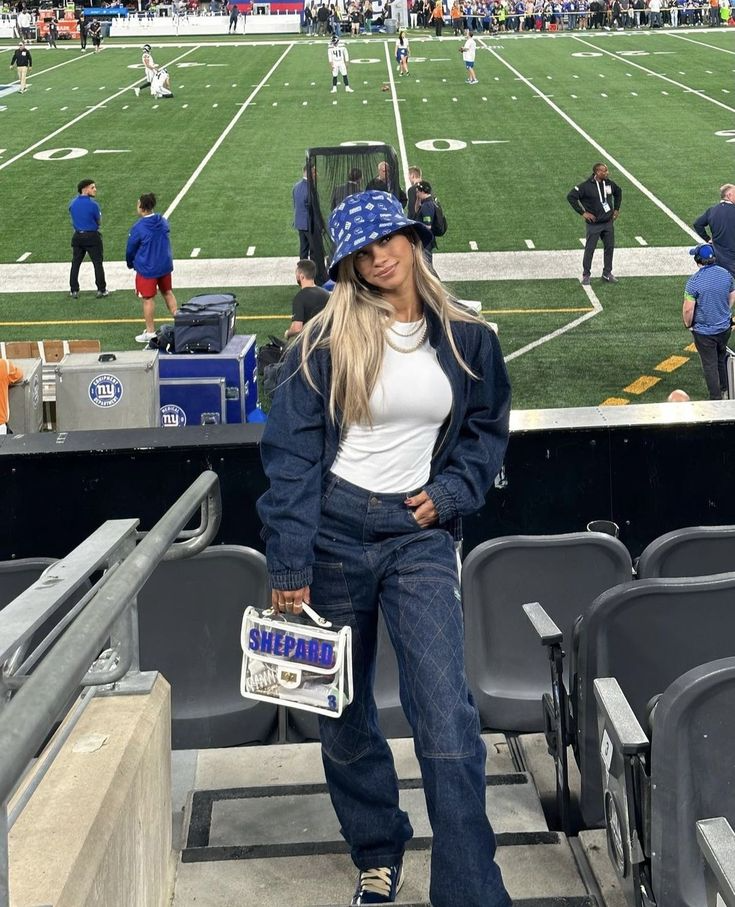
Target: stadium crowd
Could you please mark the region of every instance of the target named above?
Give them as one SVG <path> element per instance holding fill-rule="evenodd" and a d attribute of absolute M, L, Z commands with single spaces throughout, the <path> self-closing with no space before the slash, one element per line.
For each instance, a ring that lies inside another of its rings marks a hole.
<path fill-rule="evenodd" d="M 457 36 L 469 28 L 476 33 L 583 30 L 604 29 L 616 30 L 673 27 L 717 27 L 735 24 L 735 0 L 471 0 L 467 2 L 453 1 L 446 12 L 441 2 L 435 3 L 430 0 L 408 0 L 409 22 L 411 28 L 434 28 L 439 35 L 442 25 L 448 25 Z M 372 0 L 355 0 L 344 4 L 337 2 L 319 4 L 314 0 L 303 9 L 302 30 L 311 35 L 349 34 L 356 35 L 382 28 L 392 12 L 390 0 L 377 12 Z"/>

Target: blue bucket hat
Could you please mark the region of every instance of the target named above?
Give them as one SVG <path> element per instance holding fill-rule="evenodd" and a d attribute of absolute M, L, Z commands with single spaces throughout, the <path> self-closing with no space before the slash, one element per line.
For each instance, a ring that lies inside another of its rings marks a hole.
<path fill-rule="evenodd" d="M 391 194 L 380 191 L 367 191 L 347 196 L 334 210 L 330 216 L 328 226 L 335 248 L 329 270 L 330 277 L 336 281 L 339 261 L 381 238 L 408 227 L 413 228 L 420 237 L 425 247 L 431 243 L 433 235 L 429 227 L 423 224 L 407 218 L 399 201 Z"/>
<path fill-rule="evenodd" d="M 697 263 L 706 263 L 712 261 L 716 258 L 714 249 L 710 243 L 702 243 L 689 250 L 689 254 L 692 255 Z"/>

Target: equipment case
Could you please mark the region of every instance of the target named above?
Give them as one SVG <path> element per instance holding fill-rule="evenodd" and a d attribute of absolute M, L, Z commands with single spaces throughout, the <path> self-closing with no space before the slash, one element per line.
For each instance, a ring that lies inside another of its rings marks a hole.
<path fill-rule="evenodd" d="M 56 406 L 58 431 L 158 427 L 160 423 L 159 405 L 158 352 L 154 350 L 141 350 L 110 353 L 87 353 L 67 354 L 56 367 Z"/>
<path fill-rule="evenodd" d="M 177 353 L 220 353 L 234 335 L 237 303 L 234 294 L 203 294 L 193 298 L 179 308 L 174 318 L 174 342 Z"/>
<path fill-rule="evenodd" d="M 14 363 L 23 371 L 23 377 L 20 382 L 10 386 L 9 391 L 9 428 L 15 434 L 38 432 L 42 430 L 43 424 L 43 361 L 39 359 L 13 359 Z"/>
<path fill-rule="evenodd" d="M 258 398 L 255 335 L 235 335 L 221 352 L 216 354 L 162 354 L 159 359 L 159 372 L 162 385 L 171 379 L 224 378 L 226 403 L 222 421 L 229 423 L 244 423 L 247 417 L 257 406 Z M 166 403 L 179 405 L 187 414 L 187 424 L 199 424 L 198 420 L 192 421 L 189 417 L 187 409 L 188 391 L 184 385 L 175 387 L 168 385 Z M 163 406 L 163 390 L 161 402 Z"/>
<path fill-rule="evenodd" d="M 161 427 L 167 428 L 219 424 L 226 422 L 226 383 L 224 377 L 213 378 L 184 378 L 160 379 L 160 401 Z"/>

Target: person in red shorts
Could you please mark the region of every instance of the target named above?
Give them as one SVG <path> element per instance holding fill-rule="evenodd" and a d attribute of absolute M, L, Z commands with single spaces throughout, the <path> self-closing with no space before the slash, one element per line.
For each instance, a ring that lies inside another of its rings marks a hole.
<path fill-rule="evenodd" d="M 159 289 L 171 315 L 176 315 L 177 303 L 172 288 L 173 259 L 169 223 L 162 215 L 154 213 L 156 198 L 152 192 L 140 196 L 137 202 L 137 210 L 140 217 L 133 226 L 129 234 L 126 251 L 127 268 L 136 270 L 135 286 L 137 295 L 142 299 L 145 330 L 135 338 L 137 342 L 148 343 L 155 335 L 155 298 Z"/>

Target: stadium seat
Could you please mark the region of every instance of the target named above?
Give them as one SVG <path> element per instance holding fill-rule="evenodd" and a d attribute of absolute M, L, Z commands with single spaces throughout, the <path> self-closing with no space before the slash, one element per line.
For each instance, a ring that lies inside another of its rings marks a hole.
<path fill-rule="evenodd" d="M 138 596 L 141 670 L 159 670 L 171 684 L 172 706 L 172 744 L 174 749 L 210 748 L 268 741 L 277 724 L 277 706 L 245 699 L 239 693 L 242 654 L 239 641 L 239 630 L 244 608 L 248 605 L 264 608 L 270 605 L 268 579 L 264 557 L 252 548 L 225 545 L 211 547 L 195 557 L 160 563 Z"/>
<path fill-rule="evenodd" d="M 378 712 L 378 718 L 382 731 L 387 738 L 404 737 L 412 737 L 412 731 L 403 711 L 400 700 L 398 666 L 394 650 L 390 640 L 385 622 L 381 614 L 378 619 L 377 648 L 374 685 L 374 694 Z M 288 719 L 289 731 L 296 731 L 288 736 L 301 740 L 319 740 L 318 720 L 316 715 L 304 711 L 288 710 Z"/>
<path fill-rule="evenodd" d="M 38 557 L 20 559 L 9 561 L 0 561 L 0 611 L 39 579 L 46 570 L 57 561 L 53 558 Z M 34 632 L 27 646 L 26 654 L 32 652 L 57 624 L 74 606 L 91 587 L 90 581 L 84 581 L 75 593 L 71 594 L 65 602 Z"/>
<path fill-rule="evenodd" d="M 55 562 L 53 558 L 28 558 L 9 561 L 0 561 L 0 609 L 3 608 L 33 584 L 49 566 Z"/>
<path fill-rule="evenodd" d="M 614 676 L 594 681 L 601 749 L 598 753 L 598 768 L 604 791 L 608 852 L 628 902 L 635 907 L 693 907 L 726 902 L 708 898 L 708 876 L 698 842 L 697 821 L 718 815 L 735 822 L 735 787 L 732 783 L 732 754 L 735 748 L 735 658 L 727 658 L 697 666 L 674 680 L 663 692 L 653 714 L 649 733 L 642 728 Z"/>
<path fill-rule="evenodd" d="M 554 729 L 548 733 L 551 742 L 572 744 L 581 775 L 580 810 L 586 827 L 604 826 L 604 809 L 599 764 L 599 743 L 593 682 L 600 677 L 614 677 L 625 695 L 638 722 L 645 724 L 648 700 L 665 689 L 683 673 L 712 660 L 731 656 L 735 631 L 735 572 L 711 577 L 641 580 L 620 585 L 602 594 L 585 610 L 574 628 L 570 665 L 571 687 L 565 687 L 563 673 L 560 669 L 552 689 L 556 709 Z M 553 634 L 548 627 L 554 622 L 539 620 L 537 606 L 526 610 L 551 654 L 558 655 L 554 663 L 559 664 L 563 635 L 559 629 Z M 558 792 L 560 803 L 568 803 L 568 789 Z M 558 761 L 557 776 L 561 788 L 566 783 Z"/>
<path fill-rule="evenodd" d="M 701 576 L 711 575 L 735 570 L 735 526 L 702 526 L 683 528 L 667 533 L 654 540 L 642 552 L 637 565 L 638 578 Z"/>
<path fill-rule="evenodd" d="M 527 602 L 540 601 L 568 638 L 575 619 L 600 593 L 633 577 L 630 554 L 620 541 L 604 533 L 579 532 L 571 534 L 503 537 L 479 544 L 465 559 L 462 571 L 462 591 L 465 617 L 466 659 L 469 682 L 479 709 L 483 727 L 497 731 L 538 732 L 545 730 L 540 698 L 548 688 L 549 672 L 540 655 L 538 641 L 521 607 Z"/>

